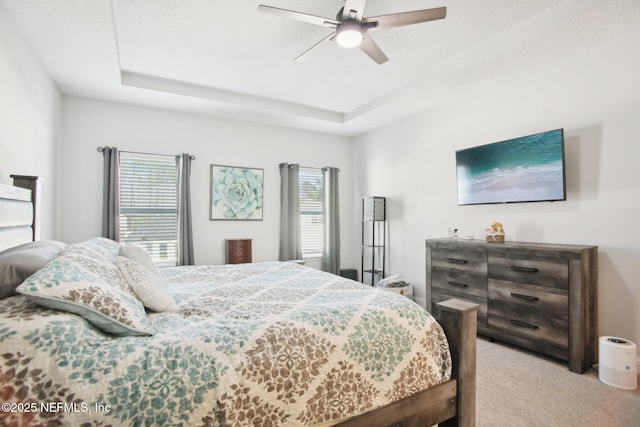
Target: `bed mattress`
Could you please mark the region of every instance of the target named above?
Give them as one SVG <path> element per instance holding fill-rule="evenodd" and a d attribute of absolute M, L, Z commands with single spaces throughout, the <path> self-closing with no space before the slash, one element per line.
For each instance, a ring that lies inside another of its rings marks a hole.
<path fill-rule="evenodd" d="M 288 426 L 315 425 L 368 411 L 445 381 L 451 377 L 451 363 L 447 341 L 441 327 L 429 313 L 405 297 L 293 263 L 269 262 L 237 265 L 171 267 L 159 270 L 166 290 L 177 302 L 177 312 L 146 313 L 152 336 L 117 336 L 104 332 L 76 314 L 41 307 L 20 295 L 0 300 L 0 401 L 4 402 L 0 417 L 1 425 L 107 425 L 238 426 Z"/>

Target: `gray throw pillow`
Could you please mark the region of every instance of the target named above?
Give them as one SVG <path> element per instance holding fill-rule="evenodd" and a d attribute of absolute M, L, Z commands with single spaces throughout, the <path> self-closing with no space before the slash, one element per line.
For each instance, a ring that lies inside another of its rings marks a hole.
<path fill-rule="evenodd" d="M 15 290 L 17 286 L 57 256 L 68 245 L 62 242 L 50 240 L 30 242 L 0 252 L 0 299 L 11 296 L 16 294 Z"/>

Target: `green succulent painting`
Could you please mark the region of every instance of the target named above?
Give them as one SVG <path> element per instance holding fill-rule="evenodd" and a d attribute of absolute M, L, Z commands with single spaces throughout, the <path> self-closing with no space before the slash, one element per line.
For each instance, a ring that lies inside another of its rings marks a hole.
<path fill-rule="evenodd" d="M 225 166 L 211 165 L 211 220 L 262 220 L 263 206 L 263 170 L 259 169 Z"/>

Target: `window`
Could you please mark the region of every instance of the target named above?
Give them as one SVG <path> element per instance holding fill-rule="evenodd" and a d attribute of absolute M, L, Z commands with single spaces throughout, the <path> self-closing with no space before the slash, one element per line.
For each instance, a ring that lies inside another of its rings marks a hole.
<path fill-rule="evenodd" d="M 301 241 L 303 258 L 317 257 L 321 257 L 323 252 L 324 225 L 323 224 L 323 179 L 321 169 L 302 167 L 299 168 L 299 188 Z"/>
<path fill-rule="evenodd" d="M 175 158 L 166 156 L 131 154 L 121 152 L 120 163 L 120 241 L 139 245 L 147 251 L 155 263 L 159 265 L 176 265 L 177 259 L 178 217 L 178 168 Z"/>

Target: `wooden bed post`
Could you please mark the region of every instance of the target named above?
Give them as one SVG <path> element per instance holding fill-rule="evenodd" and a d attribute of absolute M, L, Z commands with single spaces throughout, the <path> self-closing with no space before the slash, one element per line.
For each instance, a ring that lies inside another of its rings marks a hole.
<path fill-rule="evenodd" d="M 450 299 L 437 304 L 437 311 L 436 316 L 443 328 L 448 339 L 452 358 L 452 378 L 456 378 L 458 383 L 457 400 L 457 415 L 453 418 L 439 424 L 443 426 L 459 426 L 470 427 L 475 426 L 476 420 L 475 410 L 476 406 L 476 348 L 477 314 L 479 305 L 455 299 Z"/>

